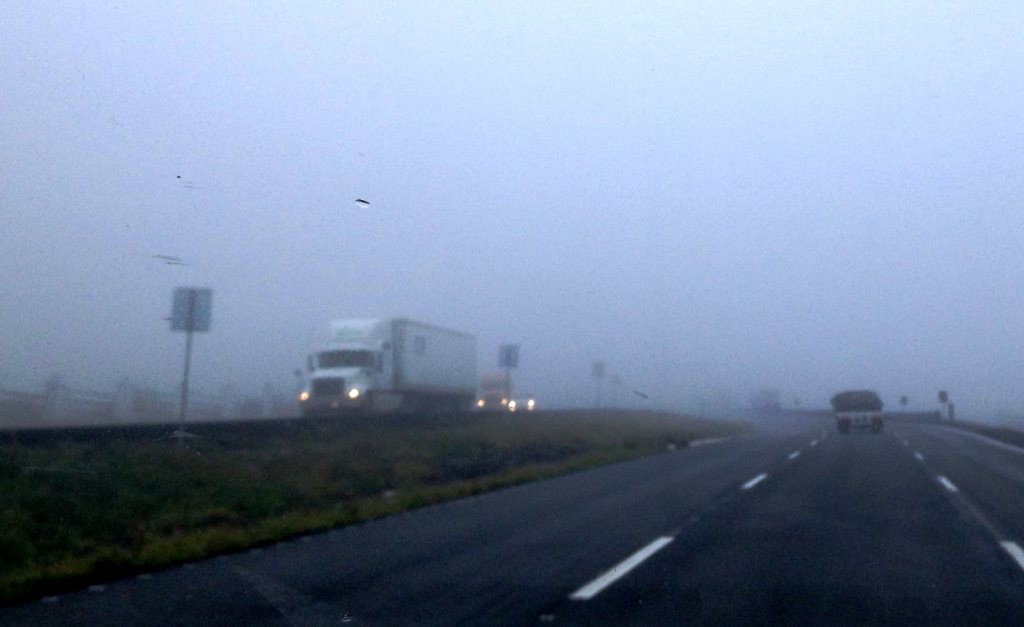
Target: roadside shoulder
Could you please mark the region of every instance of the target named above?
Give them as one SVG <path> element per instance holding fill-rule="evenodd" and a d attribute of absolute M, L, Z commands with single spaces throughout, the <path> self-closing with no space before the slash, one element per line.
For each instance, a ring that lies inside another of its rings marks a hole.
<path fill-rule="evenodd" d="M 959 423 L 955 424 L 944 424 L 943 428 L 963 434 L 978 440 L 983 441 L 1003 449 L 1024 454 L 1024 431 L 1005 427 L 1000 427 L 970 423 Z"/>

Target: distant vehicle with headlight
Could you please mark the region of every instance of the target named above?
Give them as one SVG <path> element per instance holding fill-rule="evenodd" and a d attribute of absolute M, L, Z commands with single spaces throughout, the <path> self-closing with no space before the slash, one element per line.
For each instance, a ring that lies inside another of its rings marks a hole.
<path fill-rule="evenodd" d="M 476 401 L 476 409 L 483 411 L 493 411 L 506 410 L 510 401 L 509 380 L 505 374 L 494 372 L 489 372 L 484 374 L 480 381 L 478 397 Z"/>
<path fill-rule="evenodd" d="M 330 321 L 329 335 L 307 359 L 308 382 L 297 397 L 303 416 L 354 413 L 382 413 L 410 411 L 464 410 L 471 407 L 476 397 L 476 342 L 472 335 L 432 325 L 399 318 L 395 319 L 359 319 Z"/>
<path fill-rule="evenodd" d="M 507 404 L 507 409 L 511 412 L 524 411 L 531 412 L 536 409 L 536 402 L 534 398 L 524 398 L 520 399 L 511 399 Z"/>

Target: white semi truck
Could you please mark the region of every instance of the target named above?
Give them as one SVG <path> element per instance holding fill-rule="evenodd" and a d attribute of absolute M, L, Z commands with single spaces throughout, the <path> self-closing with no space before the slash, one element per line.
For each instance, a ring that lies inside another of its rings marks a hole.
<path fill-rule="evenodd" d="M 381 413 L 424 410 L 466 410 L 472 407 L 476 394 L 476 345 L 474 336 L 445 328 L 404 319 L 355 319 L 330 321 L 329 335 L 307 359 L 308 381 L 298 398 L 303 415 L 359 413 Z"/>

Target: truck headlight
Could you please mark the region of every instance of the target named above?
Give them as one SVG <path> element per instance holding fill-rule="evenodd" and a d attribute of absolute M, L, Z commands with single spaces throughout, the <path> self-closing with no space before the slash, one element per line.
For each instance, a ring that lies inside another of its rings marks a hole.
<path fill-rule="evenodd" d="M 357 388 L 352 388 L 348 393 L 348 397 L 351 399 L 357 399 L 360 395 L 360 390 Z"/>
<path fill-rule="evenodd" d="M 476 405 L 478 408 L 482 408 L 485 406 L 485 402 L 484 399 L 479 399 L 478 401 L 477 399 Z"/>
<path fill-rule="evenodd" d="M 508 410 L 511 412 L 515 412 L 517 408 L 517 402 L 514 400 L 510 400 L 508 403 Z"/>
<path fill-rule="evenodd" d="M 310 392 L 304 390 L 299 394 L 298 399 L 300 402 L 304 402 L 308 400 L 310 397 Z"/>
<path fill-rule="evenodd" d="M 530 398 L 527 402 L 527 410 L 529 411 L 533 411 L 535 407 L 535 400 Z"/>

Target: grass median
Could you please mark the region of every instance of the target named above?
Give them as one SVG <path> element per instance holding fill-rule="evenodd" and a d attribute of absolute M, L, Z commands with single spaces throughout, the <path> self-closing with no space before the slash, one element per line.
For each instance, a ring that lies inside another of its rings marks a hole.
<path fill-rule="evenodd" d="M 191 439 L 184 446 L 164 438 L 119 438 L 115 429 L 107 437 L 85 440 L 61 439 L 25 444 L 8 439 L 0 449 L 0 602 L 8 603 L 85 584 L 284 539 L 291 536 L 359 522 L 455 498 L 686 446 L 694 439 L 732 435 L 748 430 L 744 423 L 704 420 L 666 413 L 550 411 L 533 414 L 474 415 L 426 421 L 404 419 L 291 421 L 279 428 L 222 425 L 205 436 Z"/>

